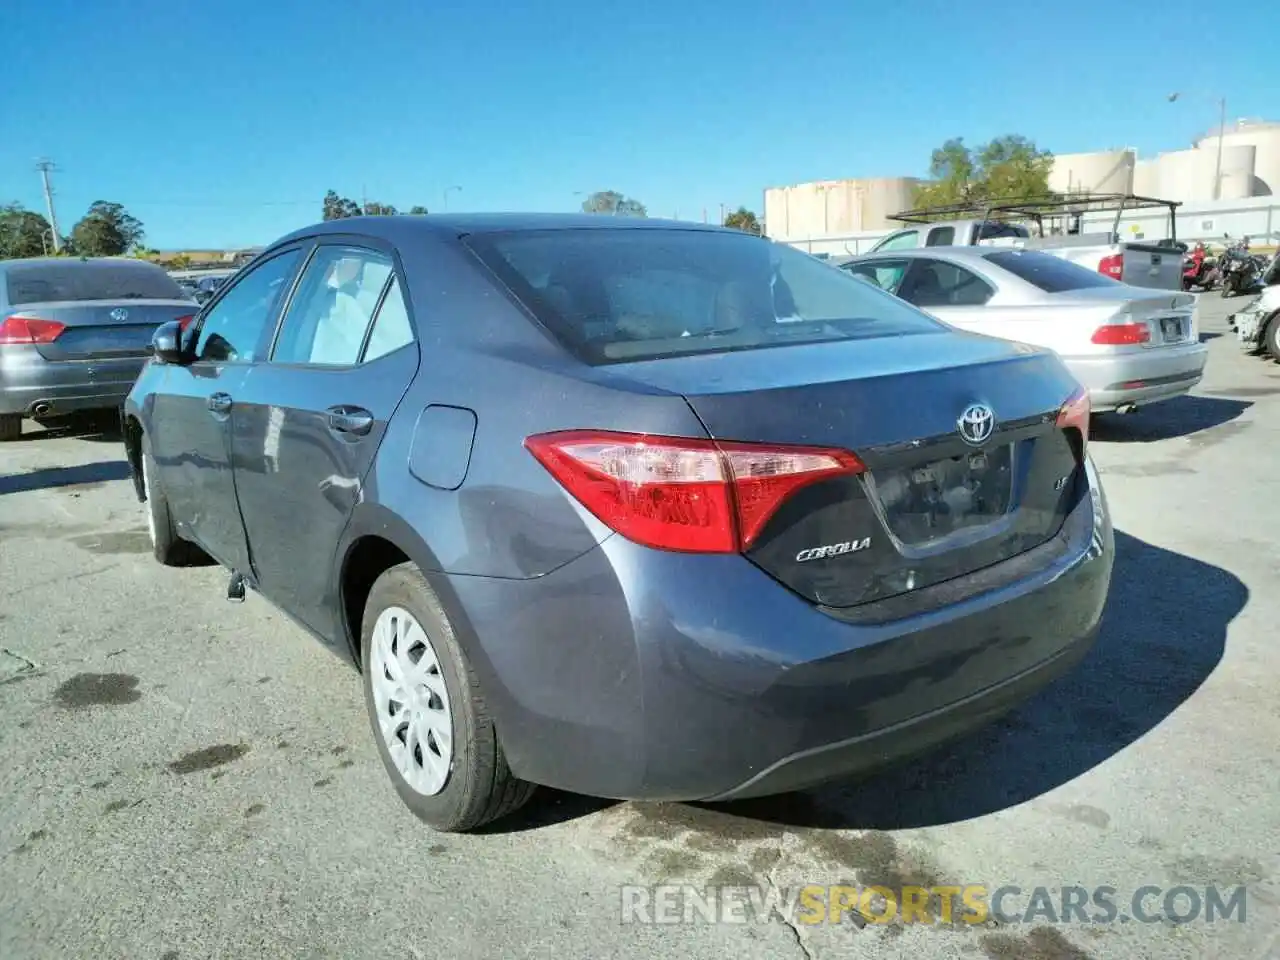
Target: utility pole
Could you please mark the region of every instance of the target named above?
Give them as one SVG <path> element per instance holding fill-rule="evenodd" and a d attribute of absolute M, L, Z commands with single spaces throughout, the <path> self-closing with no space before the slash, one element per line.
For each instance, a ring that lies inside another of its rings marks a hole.
<path fill-rule="evenodd" d="M 722 227 L 725 223 L 725 205 L 722 201 L 719 206 L 720 206 L 720 224 Z"/>
<path fill-rule="evenodd" d="M 51 227 L 53 253 L 59 253 L 61 249 L 61 241 L 56 218 L 53 197 L 53 192 L 50 182 L 50 174 L 55 168 L 54 162 L 46 159 L 40 159 L 36 165 L 36 169 L 41 175 L 48 219 Z"/>

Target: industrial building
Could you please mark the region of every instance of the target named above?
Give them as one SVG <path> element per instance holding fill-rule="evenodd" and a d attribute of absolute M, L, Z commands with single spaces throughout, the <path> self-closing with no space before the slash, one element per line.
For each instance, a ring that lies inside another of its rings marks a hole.
<path fill-rule="evenodd" d="M 1276 195 L 1280 204 L 1280 123 L 1241 119 L 1223 130 L 1219 163 L 1219 131 L 1215 129 L 1194 141 L 1193 147 L 1142 160 L 1132 148 L 1055 156 L 1048 183 L 1054 192 L 1133 193 L 1192 204 L 1237 201 Z M 768 235 L 787 242 L 810 244 L 825 250 L 824 240 L 859 241 L 881 235 L 894 226 L 888 215 L 912 207 L 913 188 L 923 181 L 909 176 L 825 181 L 766 189 L 763 201 Z"/>

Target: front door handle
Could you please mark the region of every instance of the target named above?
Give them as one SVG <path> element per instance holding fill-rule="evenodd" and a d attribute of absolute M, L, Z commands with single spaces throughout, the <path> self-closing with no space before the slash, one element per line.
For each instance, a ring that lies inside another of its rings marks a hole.
<path fill-rule="evenodd" d="M 373 414 L 362 408 L 344 405 L 329 407 L 326 412 L 328 425 L 331 430 L 340 433 L 359 436 L 367 435 L 371 430 L 375 420 Z"/>
<path fill-rule="evenodd" d="M 232 405 L 232 398 L 229 394 L 223 393 L 214 393 L 207 398 L 207 406 L 209 411 L 216 414 L 226 414 L 230 412 Z"/>

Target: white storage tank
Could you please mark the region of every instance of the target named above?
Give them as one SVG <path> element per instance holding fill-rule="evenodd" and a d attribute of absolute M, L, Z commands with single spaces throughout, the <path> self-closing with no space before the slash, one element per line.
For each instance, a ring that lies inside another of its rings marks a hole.
<path fill-rule="evenodd" d="M 1088 153 L 1067 154 L 1055 156 L 1049 177 L 1049 190 L 1060 193 L 1084 192 L 1093 193 L 1128 193 L 1133 191 L 1136 154 L 1132 148 Z"/>

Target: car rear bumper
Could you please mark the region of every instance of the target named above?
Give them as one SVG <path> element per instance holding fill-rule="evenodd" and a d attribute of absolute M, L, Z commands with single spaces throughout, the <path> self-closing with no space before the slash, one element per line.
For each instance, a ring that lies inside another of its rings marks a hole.
<path fill-rule="evenodd" d="M 876 610 L 823 611 L 788 591 L 742 557 L 685 555 L 644 549 L 618 536 L 548 575 L 528 581 L 444 576 L 462 639 L 479 674 L 513 772 L 528 780 L 580 793 L 624 799 L 691 800 L 739 798 L 792 790 L 881 765 L 959 735 L 1020 702 L 1080 659 L 1096 634 L 1110 583 L 1114 544 L 1100 485 L 1084 495 L 1057 537 L 1041 548 L 975 575 L 920 592 L 910 615 L 874 617 Z"/>
<path fill-rule="evenodd" d="M 1093 412 L 1105 412 L 1126 404 L 1146 404 L 1188 393 L 1202 378 L 1209 349 L 1202 343 L 1194 342 L 1182 346 L 1157 348 L 1099 357 L 1063 357 L 1070 372 L 1089 390 Z"/>
<path fill-rule="evenodd" d="M 33 347 L 22 345 L 0 345 L 0 413 L 17 413 L 26 416 L 49 415 L 117 406 L 123 402 L 145 362 L 145 358 L 99 360 L 47 361 Z"/>

